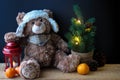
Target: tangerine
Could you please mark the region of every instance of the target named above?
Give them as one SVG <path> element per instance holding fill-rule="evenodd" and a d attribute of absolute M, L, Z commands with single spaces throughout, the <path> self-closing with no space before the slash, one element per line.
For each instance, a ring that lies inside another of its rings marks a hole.
<path fill-rule="evenodd" d="M 83 75 L 88 74 L 90 70 L 89 71 L 89 67 L 86 63 L 82 63 L 78 65 L 77 70 L 78 73 Z"/>
<path fill-rule="evenodd" d="M 20 66 L 16 66 L 18 67 L 15 67 L 15 69 L 18 75 L 19 73 L 20 75 Z"/>
<path fill-rule="evenodd" d="M 10 67 L 6 69 L 5 74 L 7 78 L 13 78 L 15 76 L 16 72 L 17 71 L 13 68 Z"/>

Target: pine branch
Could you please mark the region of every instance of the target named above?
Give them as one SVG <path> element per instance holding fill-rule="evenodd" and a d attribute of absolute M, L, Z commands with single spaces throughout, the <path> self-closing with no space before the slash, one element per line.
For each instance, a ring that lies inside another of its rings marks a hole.
<path fill-rule="evenodd" d="M 81 19 L 81 22 L 83 22 L 83 18 L 82 13 L 80 9 L 79 4 L 78 6 L 77 4 L 73 6 L 73 11 L 74 9 L 75 14 L 80 21 Z"/>

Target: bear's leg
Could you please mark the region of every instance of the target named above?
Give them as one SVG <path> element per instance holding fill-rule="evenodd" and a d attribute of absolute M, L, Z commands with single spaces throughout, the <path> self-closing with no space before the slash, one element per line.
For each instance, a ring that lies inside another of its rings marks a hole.
<path fill-rule="evenodd" d="M 75 54 L 72 54 L 66 55 L 66 53 L 64 53 L 64 52 L 59 50 L 58 52 L 57 50 L 54 60 L 55 58 L 54 62 L 55 60 L 54 65 L 54 66 L 61 70 L 61 71 L 66 72 L 71 72 L 76 71 L 78 64 L 79 66 L 80 60 L 80 56 Z"/>
<path fill-rule="evenodd" d="M 20 67 L 20 76 L 26 79 L 30 79 L 29 80 L 40 77 L 40 65 L 39 64 L 35 59 L 31 58 L 30 59 L 22 61 Z"/>

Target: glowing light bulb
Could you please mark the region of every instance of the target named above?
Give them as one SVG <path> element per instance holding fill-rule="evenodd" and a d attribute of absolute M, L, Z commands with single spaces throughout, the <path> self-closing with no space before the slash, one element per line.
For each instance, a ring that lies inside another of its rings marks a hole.
<path fill-rule="evenodd" d="M 73 36 L 73 43 L 76 45 L 80 44 L 81 40 L 79 36 L 75 36 L 74 38 Z"/>
<path fill-rule="evenodd" d="M 78 42 L 80 41 L 79 37 L 75 37 L 74 40 Z"/>
<path fill-rule="evenodd" d="M 78 20 L 76 20 L 76 24 L 81 24 L 81 22 L 78 18 Z"/>
<path fill-rule="evenodd" d="M 14 67 L 16 63 L 14 62 L 16 61 L 13 61 L 13 65 Z"/>
<path fill-rule="evenodd" d="M 91 30 L 91 28 L 86 28 L 85 30 L 86 32 L 90 32 Z"/>
<path fill-rule="evenodd" d="M 80 42 L 75 42 L 76 45 L 80 44 L 78 43 Z"/>

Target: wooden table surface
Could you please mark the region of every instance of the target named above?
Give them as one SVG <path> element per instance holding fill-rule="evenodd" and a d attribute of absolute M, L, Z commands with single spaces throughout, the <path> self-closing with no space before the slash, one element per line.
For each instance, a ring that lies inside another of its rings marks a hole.
<path fill-rule="evenodd" d="M 43 69 L 41 72 L 41 77 L 38 79 L 33 79 L 36 80 L 120 80 L 120 64 L 107 64 L 104 66 L 97 69 L 99 70 L 95 71 L 90 71 L 89 74 L 85 75 L 81 75 L 76 72 L 70 73 L 64 73 L 57 69 Z M 24 80 L 20 77 L 17 77 L 9 79 L 5 77 L 4 72 L 4 64 L 1 63 L 0 66 L 0 80 Z"/>

